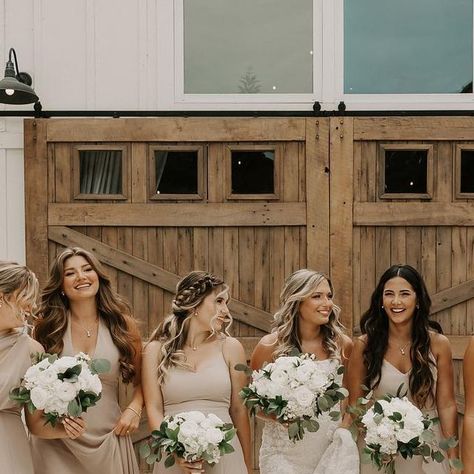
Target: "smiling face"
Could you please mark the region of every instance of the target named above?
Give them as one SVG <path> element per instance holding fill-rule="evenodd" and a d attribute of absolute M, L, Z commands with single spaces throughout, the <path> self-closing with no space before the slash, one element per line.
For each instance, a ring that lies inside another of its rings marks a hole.
<path fill-rule="evenodd" d="M 195 309 L 196 314 L 195 319 L 197 323 L 201 326 L 203 330 L 222 331 L 230 320 L 230 313 L 227 304 L 229 300 L 229 293 L 227 287 L 221 285 L 203 299 L 202 303 Z"/>
<path fill-rule="evenodd" d="M 328 323 L 331 312 L 334 305 L 332 298 L 333 298 L 332 291 L 328 282 L 325 278 L 314 290 L 314 292 L 307 298 L 301 302 L 299 308 L 300 318 L 304 321 L 320 326 Z"/>
<path fill-rule="evenodd" d="M 95 297 L 99 289 L 99 279 L 98 275 L 92 266 L 83 256 L 75 255 L 65 260 L 64 267 L 63 280 L 62 289 L 69 300 L 74 301 L 82 300 Z"/>
<path fill-rule="evenodd" d="M 403 324 L 411 321 L 415 313 L 417 302 L 417 296 L 411 284 L 405 279 L 401 277 L 394 277 L 386 282 L 384 287 L 382 300 L 384 309 L 390 321 L 394 324 Z"/>

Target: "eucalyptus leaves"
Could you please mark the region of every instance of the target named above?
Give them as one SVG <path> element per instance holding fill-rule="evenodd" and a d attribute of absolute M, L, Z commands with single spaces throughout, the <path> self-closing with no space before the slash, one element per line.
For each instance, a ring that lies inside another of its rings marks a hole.
<path fill-rule="evenodd" d="M 54 426 L 61 417 L 78 417 L 90 407 L 94 406 L 101 397 L 102 387 L 98 374 L 110 371 L 110 364 L 108 360 L 102 359 L 91 360 L 89 356 L 83 353 L 72 356 L 60 357 L 44 353 L 36 356 L 37 363 L 27 370 L 20 386 L 12 389 L 10 393 L 10 398 L 20 404 L 25 405 L 32 414 L 36 409 L 43 410 L 46 422 Z"/>
<path fill-rule="evenodd" d="M 252 377 L 252 382 L 239 393 L 245 404 L 254 415 L 259 410 L 266 415 L 273 415 L 277 421 L 288 425 L 288 436 L 293 441 L 302 440 L 305 430 L 315 432 L 320 428 L 317 418 L 326 412 L 335 421 L 340 418 L 339 402 L 348 396 L 347 390 L 341 386 L 342 366 L 335 367 L 336 360 L 316 361 L 315 355 L 301 354 L 300 355 L 279 357 L 275 362 L 267 364 L 260 370 L 251 372 L 247 367 L 239 365 L 235 369 L 247 371 Z"/>

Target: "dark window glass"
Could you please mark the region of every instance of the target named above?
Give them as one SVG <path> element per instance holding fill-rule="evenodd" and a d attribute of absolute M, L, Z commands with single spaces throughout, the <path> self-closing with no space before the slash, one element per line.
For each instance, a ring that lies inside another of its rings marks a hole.
<path fill-rule="evenodd" d="M 242 151 L 232 151 L 232 194 L 274 194 L 274 159 L 275 155 L 274 151 Z"/>
<path fill-rule="evenodd" d="M 427 193 L 427 150 L 385 150 L 385 193 Z"/>
<path fill-rule="evenodd" d="M 155 192 L 157 195 L 162 194 L 198 194 L 198 151 L 175 151 L 155 150 L 155 171 L 156 183 Z"/>
<path fill-rule="evenodd" d="M 79 150 L 80 186 L 80 194 L 122 194 L 122 152 L 119 150 Z"/>
<path fill-rule="evenodd" d="M 474 193 L 474 150 L 461 150 L 461 176 L 460 178 L 461 184 L 460 188 L 462 193 Z"/>

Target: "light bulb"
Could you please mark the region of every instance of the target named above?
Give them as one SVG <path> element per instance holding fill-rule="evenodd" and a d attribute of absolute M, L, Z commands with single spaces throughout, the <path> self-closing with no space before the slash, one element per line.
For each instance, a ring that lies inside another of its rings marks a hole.
<path fill-rule="evenodd" d="M 12 89 L 5 89 L 5 93 L 9 96 L 11 96 L 16 92 Z"/>

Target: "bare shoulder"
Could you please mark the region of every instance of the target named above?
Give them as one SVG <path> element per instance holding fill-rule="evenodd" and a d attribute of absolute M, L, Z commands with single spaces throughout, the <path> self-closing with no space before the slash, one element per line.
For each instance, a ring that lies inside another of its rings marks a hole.
<path fill-rule="evenodd" d="M 277 341 L 277 334 L 275 333 L 271 333 L 262 337 L 258 343 L 258 345 L 267 346 L 272 346 L 276 345 Z"/>
<path fill-rule="evenodd" d="M 158 356 L 161 350 L 162 346 L 162 342 L 157 340 L 153 340 L 145 344 L 143 348 L 143 356 Z"/>
<path fill-rule="evenodd" d="M 367 346 L 367 335 L 362 335 L 357 337 L 353 340 L 352 353 L 352 354 L 358 356 L 362 355 L 365 350 Z"/>
<path fill-rule="evenodd" d="M 340 342 L 340 346 L 341 352 L 343 359 L 349 359 L 354 345 L 353 340 L 348 336 L 344 334 L 341 337 Z"/>
<path fill-rule="evenodd" d="M 444 335 L 438 333 L 434 331 L 429 331 L 430 342 L 431 350 L 436 358 L 441 355 L 447 355 L 451 356 L 451 345 L 449 339 Z"/>
<path fill-rule="evenodd" d="M 34 354 L 35 353 L 44 353 L 44 349 L 42 345 L 37 341 L 34 339 L 30 337 L 29 338 L 29 342 L 28 340 L 30 353 Z"/>
<path fill-rule="evenodd" d="M 224 347 L 226 350 L 233 351 L 239 351 L 243 350 L 243 346 L 242 344 L 237 338 L 229 336 L 226 336 L 224 340 Z"/>

